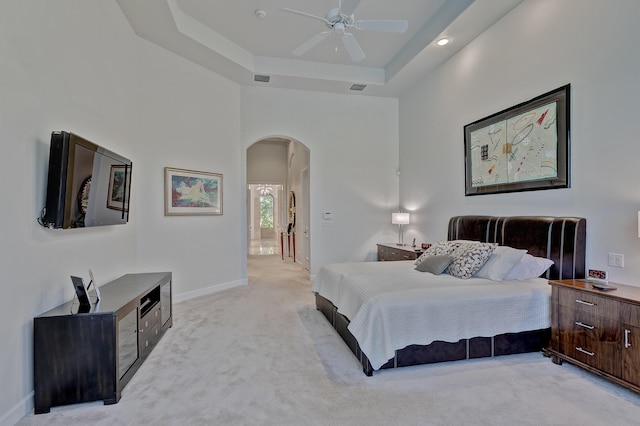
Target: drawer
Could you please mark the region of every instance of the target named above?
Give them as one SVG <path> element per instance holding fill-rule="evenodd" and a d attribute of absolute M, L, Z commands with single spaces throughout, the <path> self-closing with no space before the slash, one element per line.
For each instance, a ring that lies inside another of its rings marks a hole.
<path fill-rule="evenodd" d="M 156 321 L 152 326 L 145 330 L 145 332 L 140 335 L 140 345 L 141 357 L 145 358 L 155 346 L 159 340 L 161 336 L 162 332 L 162 326 L 160 321 Z"/>
<path fill-rule="evenodd" d="M 139 332 L 142 338 L 147 334 L 149 330 L 153 328 L 155 324 L 159 322 L 161 316 L 160 303 L 157 303 L 145 316 L 140 319 L 139 328 Z"/>
<path fill-rule="evenodd" d="M 619 316 L 620 303 L 614 300 L 591 293 L 572 289 L 563 288 L 559 288 L 559 303 L 562 311 L 564 307 L 574 310 L 590 313 L 604 317 L 612 318 L 617 320 Z"/>
<path fill-rule="evenodd" d="M 160 303 L 157 303 L 145 316 L 140 319 L 139 337 L 140 351 L 141 358 L 146 358 L 161 336 L 162 327 Z"/>
<path fill-rule="evenodd" d="M 415 260 L 416 258 L 415 253 L 409 252 L 402 250 L 394 250 L 392 248 L 390 254 L 391 260 L 401 261 L 399 260 Z"/>
<path fill-rule="evenodd" d="M 411 260 L 415 260 L 417 257 L 415 252 L 411 250 L 404 250 L 399 248 L 395 248 L 386 246 L 378 246 L 378 261 L 392 261 Z"/>
<path fill-rule="evenodd" d="M 621 329 L 618 321 L 613 320 L 585 312 L 577 310 L 572 314 L 560 316 L 559 325 L 561 338 L 560 351 L 586 364 L 612 374 L 619 376 L 621 372 L 619 358 L 620 360 Z"/>

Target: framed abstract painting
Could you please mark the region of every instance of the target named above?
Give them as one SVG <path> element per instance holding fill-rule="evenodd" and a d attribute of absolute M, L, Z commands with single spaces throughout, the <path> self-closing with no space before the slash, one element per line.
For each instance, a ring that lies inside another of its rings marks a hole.
<path fill-rule="evenodd" d="M 570 85 L 566 85 L 542 95 L 464 126 L 465 162 L 465 196 L 521 191 L 563 188 L 570 188 Z"/>

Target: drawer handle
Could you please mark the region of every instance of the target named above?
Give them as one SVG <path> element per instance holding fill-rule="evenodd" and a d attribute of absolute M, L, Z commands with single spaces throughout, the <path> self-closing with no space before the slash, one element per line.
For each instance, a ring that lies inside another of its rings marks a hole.
<path fill-rule="evenodd" d="M 583 353 L 588 355 L 590 356 L 594 356 L 595 354 L 594 352 L 590 352 L 586 350 L 581 347 L 576 347 L 576 350 Z"/>
<path fill-rule="evenodd" d="M 594 326 L 583 323 L 579 321 L 576 321 L 575 324 L 582 327 L 586 328 L 590 330 L 592 330 L 596 327 Z"/>
<path fill-rule="evenodd" d="M 625 337 L 624 335 L 625 343 L 625 348 L 627 348 L 631 347 L 631 343 L 629 341 L 630 330 L 626 329 L 625 330 Z"/>
<path fill-rule="evenodd" d="M 595 304 L 593 303 L 587 302 L 582 300 L 576 299 L 576 303 L 578 303 L 590 306 L 595 306 Z"/>

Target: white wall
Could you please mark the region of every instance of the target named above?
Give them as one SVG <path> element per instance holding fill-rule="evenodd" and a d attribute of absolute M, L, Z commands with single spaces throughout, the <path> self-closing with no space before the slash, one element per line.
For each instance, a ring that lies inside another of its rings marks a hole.
<path fill-rule="evenodd" d="M 276 183 L 285 185 L 287 181 L 287 145 L 283 144 L 276 144 L 264 142 L 260 142 L 252 145 L 247 149 L 247 183 Z"/>
<path fill-rule="evenodd" d="M 398 156 L 398 131 L 397 100 L 245 86 L 242 90 L 242 144 L 246 147 L 266 136 L 277 135 L 297 140 L 309 148 L 310 162 L 311 275 L 315 274 L 322 265 L 329 262 L 374 259 L 375 243 L 383 239 L 393 239 L 393 232 L 390 226 L 390 213 L 397 208 L 398 192 L 398 179 L 396 175 Z M 334 219 L 330 225 L 322 222 L 322 211 L 332 211 Z"/>
<path fill-rule="evenodd" d="M 86 275 L 89 267 L 102 283 L 126 273 L 159 270 L 173 271 L 176 296 L 212 287 L 246 282 L 246 274 L 242 267 L 241 237 L 244 231 L 239 212 L 243 209 L 240 144 L 240 92 L 237 86 L 135 36 L 115 1 L 25 0 L 0 3 L 0 145 L 2 149 L 0 229 L 0 267 L 3 293 L 0 299 L 0 375 L 0 425 L 13 424 L 32 407 L 33 376 L 32 369 L 32 317 L 73 297 L 69 274 Z M 44 202 L 51 130 L 70 130 L 134 160 L 130 224 L 121 226 L 59 231 L 42 229 L 36 221 Z M 165 217 L 163 211 L 163 168 L 169 166 L 224 173 L 224 216 L 209 217 Z"/>
<path fill-rule="evenodd" d="M 465 214 L 526 215 L 573 215 L 587 217 L 587 267 L 609 270 L 611 280 L 640 285 L 640 241 L 637 236 L 637 212 L 640 208 L 640 168 L 638 162 L 640 147 L 635 123 L 640 115 L 638 100 L 640 96 L 640 29 L 636 23 L 640 12 L 640 2 L 633 0 L 602 1 L 598 0 L 526 0 L 486 32 L 425 79 L 415 90 L 400 99 L 400 125 L 401 203 L 414 211 L 415 223 L 409 226 L 405 239 L 415 236 L 420 241 L 432 241 L 446 237 L 446 226 L 449 216 Z M 541 191 L 464 197 L 463 126 L 474 121 L 566 84 L 571 82 L 571 188 Z M 609 252 L 625 254 L 625 265 L 623 269 L 607 266 Z"/>

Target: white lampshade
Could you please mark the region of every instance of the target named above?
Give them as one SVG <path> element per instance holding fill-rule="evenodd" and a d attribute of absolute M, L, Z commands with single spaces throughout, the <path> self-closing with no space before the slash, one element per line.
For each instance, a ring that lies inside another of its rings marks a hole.
<path fill-rule="evenodd" d="M 410 222 L 410 214 L 408 213 L 403 213 L 397 212 L 399 213 L 392 213 L 392 224 L 396 224 L 400 225 L 409 224 Z"/>

